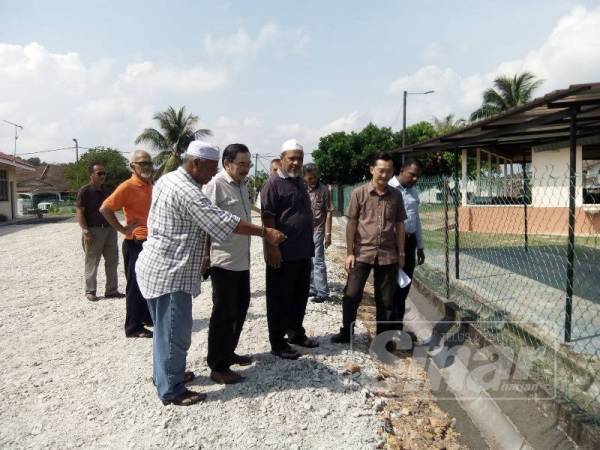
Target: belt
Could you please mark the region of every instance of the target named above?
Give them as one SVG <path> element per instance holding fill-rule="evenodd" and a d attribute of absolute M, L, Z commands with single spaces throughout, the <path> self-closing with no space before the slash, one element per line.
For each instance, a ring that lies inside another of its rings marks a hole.
<path fill-rule="evenodd" d="M 112 227 L 108 224 L 101 224 L 99 225 L 92 225 L 87 228 L 108 228 Z"/>
<path fill-rule="evenodd" d="M 405 238 L 414 238 L 416 237 L 416 233 L 405 233 Z"/>

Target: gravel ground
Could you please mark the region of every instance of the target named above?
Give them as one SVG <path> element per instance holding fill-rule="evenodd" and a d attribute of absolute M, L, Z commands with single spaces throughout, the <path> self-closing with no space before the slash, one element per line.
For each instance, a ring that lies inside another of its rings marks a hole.
<path fill-rule="evenodd" d="M 382 400 L 375 400 L 368 389 L 380 378 L 378 365 L 368 357 L 366 328 L 358 327 L 362 350 L 351 352 L 345 347 L 330 345 L 329 336 L 338 329 L 341 318 L 340 303 L 309 304 L 305 324 L 308 334 L 319 338 L 322 347 L 309 351 L 298 361 L 284 361 L 270 355 L 267 334 L 264 269 L 261 246 L 255 238 L 252 249 L 252 301 L 238 350 L 254 355 L 255 364 L 239 371 L 248 378 L 243 384 L 225 387 L 211 383 L 205 362 L 208 323 L 211 309 L 210 284 L 203 284 L 203 293 L 193 301 L 194 320 L 192 344 L 187 365 L 199 375 L 192 388 L 209 393 L 207 402 L 187 408 L 162 405 L 157 398 L 151 380 L 151 340 L 125 339 L 123 331 L 125 308 L 123 299 L 90 303 L 83 298 L 83 259 L 77 223 L 70 222 L 18 227 L 17 231 L 0 234 L 0 290 L 4 307 L 0 312 L 0 396 L 4 400 L 0 412 L 0 448 L 78 447 L 95 448 L 153 448 L 164 447 L 189 448 L 271 447 L 302 448 L 373 448 L 383 444 Z M 330 276 L 335 287 L 343 282 L 343 273 L 332 266 Z M 346 368 L 349 363 L 357 364 L 361 370 L 353 374 Z M 99 295 L 103 292 L 104 274 L 99 270 Z M 120 264 L 120 288 L 124 290 L 125 282 Z"/>

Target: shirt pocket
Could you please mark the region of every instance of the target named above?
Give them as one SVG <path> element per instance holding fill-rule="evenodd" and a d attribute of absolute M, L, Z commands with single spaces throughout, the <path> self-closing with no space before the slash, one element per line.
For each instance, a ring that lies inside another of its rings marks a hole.
<path fill-rule="evenodd" d="M 394 223 L 396 219 L 396 209 L 400 205 L 396 202 L 387 199 L 383 202 L 384 206 L 384 217 L 386 222 L 391 223 L 389 222 Z"/>

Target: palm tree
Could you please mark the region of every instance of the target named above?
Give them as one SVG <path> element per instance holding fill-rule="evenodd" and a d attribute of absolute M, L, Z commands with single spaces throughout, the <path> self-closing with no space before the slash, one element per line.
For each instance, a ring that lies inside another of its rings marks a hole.
<path fill-rule="evenodd" d="M 152 118 L 158 122 L 161 131 L 154 128 L 147 128 L 136 138 L 135 143 L 148 143 L 155 149 L 160 151 L 154 159 L 154 163 L 158 166 L 156 177 L 160 177 L 163 173 L 167 173 L 177 168 L 181 163 L 181 156 L 191 141 L 198 138 L 213 134 L 209 129 L 194 129 L 195 126 L 199 119 L 192 114 L 186 114 L 185 106 L 182 106 L 177 112 L 173 107 L 169 106 L 166 111 L 156 113 Z"/>
<path fill-rule="evenodd" d="M 535 75 L 529 72 L 524 72 L 520 74 L 515 74 L 513 78 L 506 76 L 500 76 L 494 80 L 494 84 L 495 88 L 490 88 L 483 92 L 483 105 L 471 114 L 470 119 L 474 121 L 486 118 L 513 107 L 525 104 L 531 100 L 533 93 L 544 81 L 540 79 L 536 79 Z"/>
<path fill-rule="evenodd" d="M 464 127 L 466 123 L 465 119 L 461 118 L 455 120 L 454 114 L 450 114 L 441 119 L 434 116 L 432 119 L 434 128 L 437 135 L 443 135 Z"/>

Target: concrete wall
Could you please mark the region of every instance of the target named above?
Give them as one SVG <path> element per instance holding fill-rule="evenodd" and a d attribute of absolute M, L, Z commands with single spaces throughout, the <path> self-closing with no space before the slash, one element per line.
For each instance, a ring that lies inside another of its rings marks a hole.
<path fill-rule="evenodd" d="M 16 199 L 11 199 L 11 190 L 10 188 L 12 182 L 13 186 L 13 192 L 16 197 L 16 170 L 13 166 L 5 165 L 0 163 L 0 170 L 6 170 L 8 177 L 8 189 L 9 201 L 0 201 L 0 213 L 7 217 L 9 221 L 10 220 L 14 219 L 13 215 L 12 206 L 12 201 L 16 201 Z"/>
<path fill-rule="evenodd" d="M 468 206 L 459 208 L 459 228 L 461 232 L 472 232 L 502 234 L 524 234 L 524 218 L 525 212 L 523 206 L 485 206 Z M 528 224 L 528 234 L 554 234 L 567 235 L 568 229 L 568 207 L 536 207 L 528 206 L 527 210 Z M 600 214 L 587 211 L 581 207 L 577 207 L 575 213 L 575 233 L 581 235 L 592 235 L 600 233 Z"/>
<path fill-rule="evenodd" d="M 570 151 L 568 147 L 556 150 L 532 151 L 532 158 L 531 169 L 532 175 L 531 180 L 532 206 L 537 207 L 568 207 L 569 193 L 569 167 Z M 576 154 L 576 171 L 577 175 L 576 186 L 576 206 L 581 206 L 583 202 L 582 179 L 582 147 L 577 145 Z"/>

